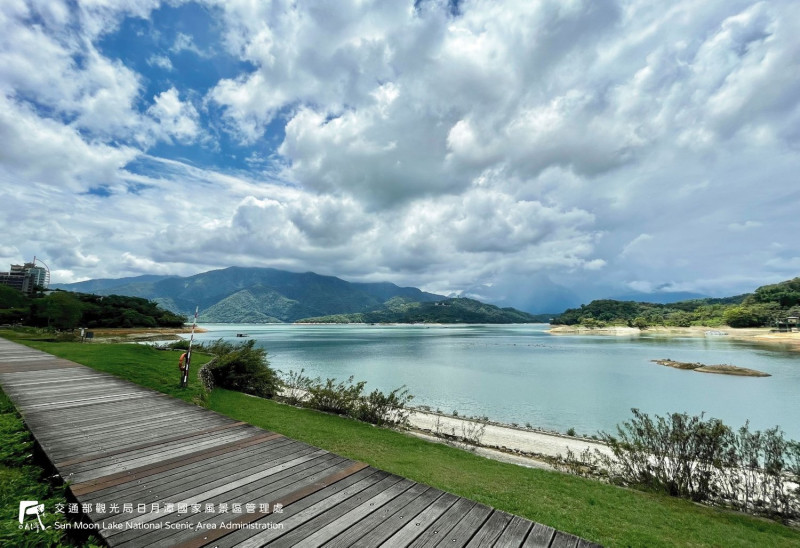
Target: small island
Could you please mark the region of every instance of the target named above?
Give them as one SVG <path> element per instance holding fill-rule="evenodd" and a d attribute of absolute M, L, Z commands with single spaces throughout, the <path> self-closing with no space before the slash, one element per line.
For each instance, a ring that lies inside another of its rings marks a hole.
<path fill-rule="evenodd" d="M 735 366 L 727 364 L 711 365 L 707 365 L 697 362 L 681 362 L 668 359 L 657 359 L 651 361 L 660 365 L 686 370 L 691 370 L 697 372 L 742 376 L 757 377 L 767 377 L 771 376 L 770 374 L 752 369 Z"/>

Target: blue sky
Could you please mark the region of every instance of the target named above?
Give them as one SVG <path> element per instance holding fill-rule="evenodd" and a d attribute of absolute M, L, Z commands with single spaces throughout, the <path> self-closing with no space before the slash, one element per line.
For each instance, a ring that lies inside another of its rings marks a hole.
<path fill-rule="evenodd" d="M 800 6 L 793 1 L 677 1 L 665 6 L 638 0 L 444 1 L 389 2 L 344 0 L 334 3 L 236 0 L 203 2 L 11 0 L 0 4 L 0 230 L 0 264 L 40 257 L 50 265 L 56 283 L 150 273 L 186 275 L 230 265 L 265 266 L 335 275 L 354 281 L 390 281 L 443 293 L 460 292 L 534 311 L 602 296 L 680 291 L 719 296 L 744 292 L 800 274 L 800 186 Z"/>

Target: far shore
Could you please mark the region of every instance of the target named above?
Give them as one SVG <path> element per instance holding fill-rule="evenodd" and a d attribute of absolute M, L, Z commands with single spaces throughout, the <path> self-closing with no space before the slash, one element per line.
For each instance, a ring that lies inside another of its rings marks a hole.
<path fill-rule="evenodd" d="M 550 327 L 547 332 L 553 335 L 595 335 L 629 337 L 648 336 L 671 337 L 727 337 L 731 339 L 755 343 L 787 346 L 796 351 L 800 351 L 800 332 L 779 332 L 773 331 L 769 328 L 741 328 L 696 326 L 688 327 L 673 327 L 655 326 L 644 329 L 622 326 L 613 326 L 593 328 L 580 326 L 570 326 L 559 325 Z"/>
<path fill-rule="evenodd" d="M 94 340 L 106 342 L 136 342 L 170 340 L 176 340 L 183 339 L 178 335 L 186 335 L 192 332 L 191 326 L 187 327 L 171 328 L 153 328 L 147 327 L 125 328 L 91 328 L 86 330 L 92 332 Z M 194 330 L 195 333 L 203 333 L 208 331 L 205 328 L 197 327 Z"/>

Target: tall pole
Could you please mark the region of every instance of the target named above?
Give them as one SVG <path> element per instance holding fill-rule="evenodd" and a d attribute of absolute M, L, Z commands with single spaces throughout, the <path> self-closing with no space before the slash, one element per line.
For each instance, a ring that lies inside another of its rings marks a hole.
<path fill-rule="evenodd" d="M 194 333 L 197 321 L 197 318 L 199 307 L 196 307 L 196 309 L 192 326 L 190 340 L 185 362 L 184 366 L 183 375 L 181 381 L 181 387 L 185 389 L 188 385 L 188 377 L 189 373 L 191 356 L 193 340 Z"/>

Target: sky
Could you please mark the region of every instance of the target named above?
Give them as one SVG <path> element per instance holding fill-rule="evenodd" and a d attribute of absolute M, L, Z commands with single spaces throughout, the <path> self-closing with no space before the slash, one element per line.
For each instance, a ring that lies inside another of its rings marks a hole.
<path fill-rule="evenodd" d="M 690 292 L 713 296 L 735 295 L 800 275 L 800 7 L 797 1 L 507 0 L 311 1 L 3 0 L 0 13 L 0 266 L 38 258 L 50 266 L 53 283 L 149 274 L 189 275 L 227 266 L 263 266 L 333 275 L 352 281 L 388 281 L 445 294 L 460 293 L 536 311 L 596 298 L 635 293 Z"/>

